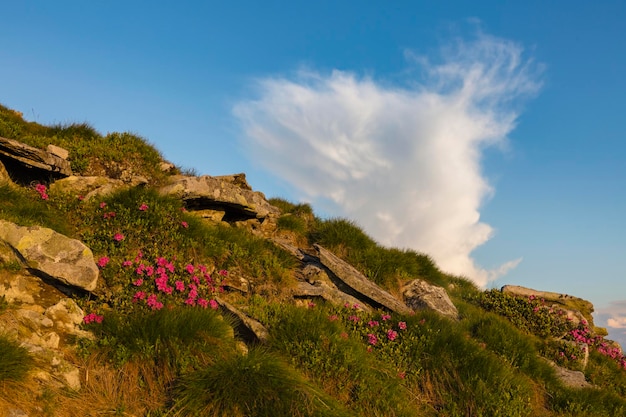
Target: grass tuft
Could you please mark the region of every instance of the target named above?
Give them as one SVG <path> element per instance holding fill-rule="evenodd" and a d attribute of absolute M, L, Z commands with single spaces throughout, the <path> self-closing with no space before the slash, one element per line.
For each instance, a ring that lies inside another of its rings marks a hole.
<path fill-rule="evenodd" d="M 196 416 L 233 417 L 253 416 L 258 417 L 291 416 L 337 416 L 346 415 L 333 404 L 330 400 L 292 368 L 276 355 L 261 348 L 254 348 L 244 355 L 234 355 L 216 363 L 211 366 L 184 376 L 177 385 L 174 403 L 174 415 Z"/>
<path fill-rule="evenodd" d="M 0 335 L 0 381 L 20 381 L 25 377 L 34 364 L 32 359 L 28 352 L 17 343 L 9 339 L 5 335 Z"/>

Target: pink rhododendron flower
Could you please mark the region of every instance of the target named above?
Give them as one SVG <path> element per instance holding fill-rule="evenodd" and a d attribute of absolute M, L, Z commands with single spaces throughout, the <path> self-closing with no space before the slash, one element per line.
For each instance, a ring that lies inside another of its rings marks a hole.
<path fill-rule="evenodd" d="M 197 300 L 197 304 L 203 308 L 207 308 L 208 306 L 208 301 L 206 299 L 200 298 Z"/>
<path fill-rule="evenodd" d="M 142 278 L 140 278 L 136 280 L 133 283 L 133 285 L 137 286 L 141 286 L 143 283 L 144 282 Z"/>
<path fill-rule="evenodd" d="M 146 296 L 146 293 L 142 291 L 137 291 L 134 295 L 132 301 L 136 303 L 137 302 L 140 300 L 144 300 Z"/>
<path fill-rule="evenodd" d="M 392 341 L 393 341 L 397 338 L 398 334 L 397 332 L 391 329 L 387 331 L 387 338 Z"/>
<path fill-rule="evenodd" d="M 49 197 L 47 193 L 46 194 L 47 189 L 45 185 L 41 184 L 37 184 L 35 187 L 35 189 L 43 200 L 47 200 Z"/>
<path fill-rule="evenodd" d="M 184 228 L 188 228 L 189 226 L 187 222 L 185 221 L 181 221 L 181 226 Z"/>
<path fill-rule="evenodd" d="M 334 321 L 338 320 L 338 316 L 335 314 L 332 315 L 328 317 L 329 321 Z"/>
<path fill-rule="evenodd" d="M 97 265 L 102 268 L 103 268 L 108 264 L 110 260 L 108 257 L 104 256 L 98 259 Z"/>
<path fill-rule="evenodd" d="M 313 308 L 317 305 L 313 302 L 309 302 L 308 305 L 309 308 Z"/>
<path fill-rule="evenodd" d="M 99 205 L 99 206 L 101 209 L 106 207 L 107 204 L 105 202 L 101 202 Z"/>
<path fill-rule="evenodd" d="M 125 239 L 125 237 L 124 235 L 120 233 L 116 233 L 114 236 L 114 240 L 118 242 L 119 242 Z"/>
<path fill-rule="evenodd" d="M 398 324 L 398 328 L 401 330 L 406 330 L 407 326 L 406 322 L 399 322 Z"/>
<path fill-rule="evenodd" d="M 217 310 L 219 306 L 215 299 L 211 299 L 209 302 L 211 309 L 216 310 Z"/>
<path fill-rule="evenodd" d="M 159 302 L 156 294 L 152 294 L 150 295 L 149 295 L 146 301 L 147 305 L 152 309 L 155 310 L 159 310 L 163 307 L 163 303 Z"/>
<path fill-rule="evenodd" d="M 379 322 L 377 321 L 372 320 L 368 322 L 369 327 L 375 327 L 379 325 Z"/>
<path fill-rule="evenodd" d="M 218 274 L 222 276 L 228 276 L 228 272 L 227 270 L 223 270 L 223 269 L 219 271 Z"/>
<path fill-rule="evenodd" d="M 376 345 L 378 341 L 377 336 L 373 334 L 369 333 L 370 334 L 367 334 L 368 339 L 368 343 L 371 345 Z"/>
<path fill-rule="evenodd" d="M 186 265 L 185 269 L 189 274 L 193 274 L 193 273 L 195 269 L 193 265 L 189 264 L 187 265 Z"/>
<path fill-rule="evenodd" d="M 96 313 L 90 313 L 83 318 L 83 322 L 86 324 L 89 324 L 94 322 L 98 323 L 102 323 L 103 319 L 103 316 L 95 314 Z"/>
<path fill-rule="evenodd" d="M 185 284 L 181 281 L 179 280 L 175 282 L 175 286 L 176 290 L 180 291 L 184 291 L 185 289 Z"/>
<path fill-rule="evenodd" d="M 125 267 L 128 267 L 133 265 L 133 262 L 129 260 L 125 260 L 127 261 L 124 261 L 122 265 Z"/>
<path fill-rule="evenodd" d="M 144 203 L 143 203 L 139 206 L 139 210 L 141 211 L 145 211 L 148 210 L 148 206 Z"/>
<path fill-rule="evenodd" d="M 387 314 L 383 314 L 381 317 L 381 318 L 383 321 L 387 321 L 387 320 L 391 319 L 391 315 Z"/>
<path fill-rule="evenodd" d="M 353 315 L 348 318 L 348 319 L 353 322 L 355 323 L 359 321 L 360 320 L 358 316 Z"/>

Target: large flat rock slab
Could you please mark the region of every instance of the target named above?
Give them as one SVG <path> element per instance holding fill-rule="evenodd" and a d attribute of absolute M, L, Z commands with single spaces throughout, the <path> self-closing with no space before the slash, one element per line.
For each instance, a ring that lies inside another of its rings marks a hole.
<path fill-rule="evenodd" d="M 194 211 L 211 210 L 225 211 L 224 221 L 238 221 L 250 219 L 257 219 L 262 220 L 268 217 L 278 217 L 280 213 L 278 209 L 270 204 L 262 193 L 253 191 L 247 183 L 244 174 L 214 177 L 210 176 L 174 176 L 170 178 L 169 183 L 160 189 L 161 194 L 173 195 L 183 200 L 189 209 Z"/>
<path fill-rule="evenodd" d="M 76 287 L 88 291 L 92 291 L 96 288 L 99 272 L 91 250 L 78 240 L 69 238 L 50 229 L 38 226 L 30 227 L 19 226 L 8 221 L 0 220 L 0 241 L 11 248 L 19 258 L 32 273 L 52 279 L 71 287 Z"/>
<path fill-rule="evenodd" d="M 34 168 L 42 170 L 60 177 L 72 175 L 70 163 L 65 159 L 53 153 L 33 147 L 12 139 L 0 137 L 0 158 L 6 161 L 11 161 L 16 162 L 27 168 Z"/>
<path fill-rule="evenodd" d="M 322 265 L 332 272 L 338 279 L 358 293 L 384 308 L 393 312 L 404 314 L 410 314 L 412 310 L 404 303 L 371 281 L 352 266 L 321 246 L 317 244 L 314 246 L 319 254 L 319 259 Z"/>

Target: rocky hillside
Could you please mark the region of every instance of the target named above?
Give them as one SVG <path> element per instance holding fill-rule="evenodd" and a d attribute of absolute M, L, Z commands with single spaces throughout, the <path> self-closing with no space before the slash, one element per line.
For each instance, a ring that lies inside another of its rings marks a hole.
<path fill-rule="evenodd" d="M 607 332 L 593 325 L 591 302 L 575 297 L 513 286 L 482 292 L 467 280 L 442 273 L 427 255 L 380 246 L 347 219 L 317 219 L 309 205 L 268 198 L 248 185 L 244 174 L 209 176 L 184 175 L 143 139 L 127 133 L 102 136 L 87 125 L 43 126 L 23 120 L 20 114 L 0 105 L 0 416 L 150 415 L 271 416 L 563 416 L 626 416 L 626 361 L 619 346 L 603 338 Z"/>

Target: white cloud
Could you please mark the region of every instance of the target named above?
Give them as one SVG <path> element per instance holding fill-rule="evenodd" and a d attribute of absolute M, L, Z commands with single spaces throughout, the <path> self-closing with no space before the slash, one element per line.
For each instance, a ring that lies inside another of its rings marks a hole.
<path fill-rule="evenodd" d="M 594 315 L 594 320 L 596 325 L 607 328 L 609 334 L 607 338 L 618 342 L 622 347 L 626 347 L 626 300 L 611 301 L 608 306 L 599 308 Z"/>
<path fill-rule="evenodd" d="M 612 317 L 607 320 L 607 324 L 609 327 L 616 328 L 626 328 L 626 316 L 622 317 Z"/>
<path fill-rule="evenodd" d="M 327 75 L 305 70 L 290 78 L 266 78 L 259 81 L 260 97 L 242 101 L 233 110 L 243 126 L 245 145 L 251 156 L 274 174 L 289 182 L 316 206 L 331 201 L 333 207 L 326 207 L 330 214 L 354 219 L 381 244 L 414 249 L 431 255 L 444 271 L 469 277 L 482 286 L 515 267 L 521 259 L 508 262 L 491 272 L 477 266 L 470 253 L 493 236 L 493 228 L 480 221 L 480 205 L 494 192 L 481 170 L 481 154 L 486 146 L 503 146 L 507 135 L 515 126 L 517 112 L 514 107 L 520 97 L 537 91 L 539 87 L 531 64 L 522 58 L 522 48 L 513 42 L 481 35 L 471 43 L 459 41 L 444 50 L 438 64 L 408 52 L 406 58 L 424 74 L 421 80 L 410 80 L 403 86 L 392 86 L 369 77 L 359 77 L 353 73 L 336 70 Z"/>

